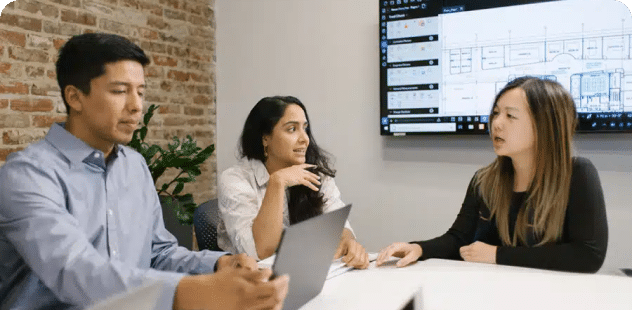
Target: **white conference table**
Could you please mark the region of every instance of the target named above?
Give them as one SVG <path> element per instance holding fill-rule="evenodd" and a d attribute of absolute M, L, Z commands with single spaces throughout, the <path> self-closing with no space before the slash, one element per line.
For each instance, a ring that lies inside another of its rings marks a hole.
<path fill-rule="evenodd" d="M 323 290 L 319 295 L 303 306 L 299 310 L 326 309 L 401 309 L 414 297 L 415 310 L 456 309 L 574 309 L 632 309 L 632 277 L 611 273 L 585 274 L 549 271 L 535 269 L 436 259 L 429 259 L 404 268 L 396 268 L 393 263 L 383 267 L 376 268 L 373 262 L 368 270 L 353 270 L 326 281 Z"/>

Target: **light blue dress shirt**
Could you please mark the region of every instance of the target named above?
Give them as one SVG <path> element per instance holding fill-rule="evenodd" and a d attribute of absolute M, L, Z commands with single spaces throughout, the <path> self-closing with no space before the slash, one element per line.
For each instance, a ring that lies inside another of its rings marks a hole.
<path fill-rule="evenodd" d="M 142 156 L 130 148 L 119 145 L 113 151 L 112 158 L 107 164 L 102 152 L 91 147 L 65 130 L 63 123 L 53 125 L 45 138 L 21 151 L 11 154 L 0 171 L 0 309 L 51 309 L 82 308 L 103 299 L 149 282 L 159 281 L 165 285 L 157 309 L 171 309 L 176 286 L 185 273 L 197 274 L 212 273 L 217 259 L 227 253 L 206 251 L 194 252 L 178 246 L 175 237 L 165 229 L 159 200 L 150 173 Z"/>

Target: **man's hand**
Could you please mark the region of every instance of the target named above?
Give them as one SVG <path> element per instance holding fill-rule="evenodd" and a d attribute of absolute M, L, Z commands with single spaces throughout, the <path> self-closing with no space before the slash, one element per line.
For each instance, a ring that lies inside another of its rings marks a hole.
<path fill-rule="evenodd" d="M 365 248 L 361 245 L 354 239 L 350 237 L 343 237 L 340 241 L 339 245 L 334 256 L 334 260 L 342 257 L 342 261 L 347 265 L 359 269 L 366 269 L 369 265 L 369 260 Z"/>
<path fill-rule="evenodd" d="M 280 310 L 288 291 L 289 276 L 285 275 L 278 277 L 271 281 L 269 279 L 272 273 L 270 269 L 258 270 L 250 270 L 243 268 L 224 268 L 213 274 L 183 277 L 176 289 L 173 307 L 175 309 L 220 309 L 224 310 L 251 309 L 271 309 Z"/>
<path fill-rule="evenodd" d="M 217 270 L 219 271 L 225 268 L 244 268 L 248 270 L 257 270 L 258 266 L 256 260 L 250 257 L 243 253 L 242 254 L 232 255 L 225 255 L 219 258 L 217 262 Z"/>
<path fill-rule="evenodd" d="M 480 262 L 485 263 L 496 264 L 496 256 L 497 246 L 493 246 L 479 241 L 477 241 L 467 246 L 460 247 L 460 254 L 462 258 L 466 261 L 473 262 Z"/>

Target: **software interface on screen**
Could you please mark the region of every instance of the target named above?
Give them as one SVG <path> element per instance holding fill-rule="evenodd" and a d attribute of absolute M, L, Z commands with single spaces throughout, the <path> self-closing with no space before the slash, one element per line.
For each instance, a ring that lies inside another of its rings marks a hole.
<path fill-rule="evenodd" d="M 429 133 L 488 133 L 488 118 L 495 95 L 510 81 L 517 77 L 528 75 L 557 81 L 572 94 L 578 111 L 580 131 L 632 131 L 632 16 L 625 5 L 615 0 L 580 0 L 550 1 L 518 5 L 526 1 L 495 1 L 489 0 L 461 1 L 455 6 L 448 0 L 380 0 L 380 57 L 381 135 L 395 135 Z"/>

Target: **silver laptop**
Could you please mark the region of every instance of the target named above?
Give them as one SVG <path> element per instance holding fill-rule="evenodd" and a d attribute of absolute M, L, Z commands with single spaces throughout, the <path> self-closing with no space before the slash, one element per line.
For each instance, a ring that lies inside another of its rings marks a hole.
<path fill-rule="evenodd" d="M 288 227 L 284 230 L 272 269 L 274 275 L 288 274 L 290 278 L 289 289 L 283 309 L 297 309 L 319 294 L 322 289 L 339 242 L 343 229 L 351 208 L 351 204 L 331 212 L 325 213 Z"/>

